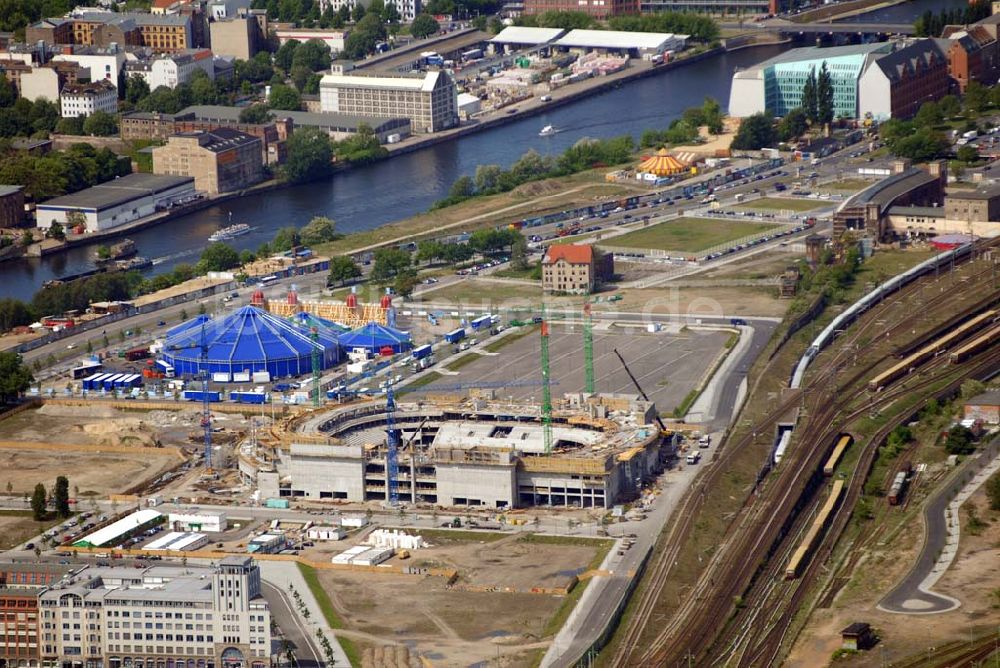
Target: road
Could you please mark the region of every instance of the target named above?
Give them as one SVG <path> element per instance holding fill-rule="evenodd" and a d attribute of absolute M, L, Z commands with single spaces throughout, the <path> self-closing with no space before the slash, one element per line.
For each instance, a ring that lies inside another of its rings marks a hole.
<path fill-rule="evenodd" d="M 309 633 L 301 618 L 284 592 L 270 582 L 262 581 L 262 592 L 270 607 L 271 616 L 283 633 L 286 639 L 292 646 L 298 668 L 323 668 L 325 664 L 322 652 L 317 646 L 313 635 Z"/>
<path fill-rule="evenodd" d="M 879 602 L 878 608 L 887 612 L 914 615 L 943 613 L 958 608 L 962 602 L 949 596 L 931 590 L 950 565 L 958 549 L 959 531 L 958 508 L 1000 465 L 1000 436 L 974 456 L 970 457 L 950 475 L 947 483 L 941 486 L 927 502 L 923 510 L 924 528 L 924 542 L 920 553 L 913 567 L 903 580 Z M 975 476 L 966 483 L 970 475 Z"/>

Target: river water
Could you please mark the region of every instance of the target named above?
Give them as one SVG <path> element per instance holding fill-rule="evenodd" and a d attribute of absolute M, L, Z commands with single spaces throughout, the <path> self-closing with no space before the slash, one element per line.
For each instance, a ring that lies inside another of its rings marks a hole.
<path fill-rule="evenodd" d="M 647 128 L 664 128 L 686 108 L 700 104 L 705 96 L 712 96 L 727 106 L 732 73 L 780 53 L 787 47 L 775 45 L 740 50 L 625 84 L 546 113 L 339 174 L 328 180 L 234 200 L 131 234 L 141 255 L 154 258 L 154 272 L 165 272 L 178 263 L 196 261 L 212 232 L 231 221 L 249 223 L 254 231 L 231 241 L 237 249 L 254 249 L 271 238 L 280 226 L 302 226 L 314 215 L 333 217 L 340 233 L 367 230 L 426 210 L 434 201 L 446 195 L 451 183 L 463 174 L 473 174 L 478 164 L 495 163 L 508 166 L 530 148 L 544 154 L 558 154 L 583 137 L 610 137 L 628 133 L 637 138 Z M 28 300 L 44 281 L 90 269 L 96 244 L 40 259 L 21 259 L 0 265 L 5 295 Z M 954 5 L 963 0 L 918 0 L 869 14 L 863 18 L 895 23 L 914 19 L 921 11 Z M 538 129 L 550 124 L 561 130 L 556 136 L 538 137 Z"/>

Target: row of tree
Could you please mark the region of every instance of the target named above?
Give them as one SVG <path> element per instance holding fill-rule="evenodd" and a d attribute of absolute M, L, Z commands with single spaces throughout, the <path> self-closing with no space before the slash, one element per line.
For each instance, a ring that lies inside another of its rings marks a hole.
<path fill-rule="evenodd" d="M 940 37 L 945 27 L 949 25 L 956 25 L 965 26 L 976 22 L 991 15 L 992 11 L 990 0 L 975 0 L 962 7 L 958 7 L 951 9 L 942 9 L 937 15 L 929 10 L 920 15 L 914 23 L 915 34 L 919 37 Z"/>
<path fill-rule="evenodd" d="M 75 144 L 65 151 L 53 151 L 44 155 L 34 155 L 12 149 L 9 143 L 0 142 L 0 182 L 24 185 L 25 197 L 38 201 L 73 192 L 129 174 L 132 170 L 129 161 L 106 148 L 96 149 L 90 144 Z"/>
<path fill-rule="evenodd" d="M 711 134 L 720 134 L 723 130 L 723 121 L 724 115 L 718 101 L 710 97 L 706 97 L 701 107 L 690 107 L 682 113 L 681 117 L 673 120 L 667 130 L 660 130 L 650 129 L 643 132 L 640 139 L 640 146 L 644 148 L 657 148 L 669 145 L 687 144 L 696 141 L 699 137 L 699 130 L 700 126 L 706 126 Z"/>

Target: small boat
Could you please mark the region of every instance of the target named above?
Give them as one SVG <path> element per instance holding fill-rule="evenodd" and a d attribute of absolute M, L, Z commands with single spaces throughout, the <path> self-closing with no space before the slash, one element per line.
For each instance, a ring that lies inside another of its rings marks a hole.
<path fill-rule="evenodd" d="M 538 132 L 539 136 L 549 136 L 558 133 L 558 130 L 551 125 L 546 125 Z"/>
<path fill-rule="evenodd" d="M 95 263 L 99 266 L 112 263 L 119 260 L 133 256 L 137 253 L 137 248 L 135 243 L 131 239 L 126 239 L 109 247 L 107 257 L 98 257 Z"/>
<path fill-rule="evenodd" d="M 120 260 L 115 263 L 116 269 L 123 271 L 142 270 L 153 266 L 152 260 L 148 258 L 140 256 L 125 260 Z"/>
<path fill-rule="evenodd" d="M 251 229 L 249 225 L 244 223 L 238 223 L 240 224 L 231 225 L 221 229 L 212 234 L 208 239 L 211 242 L 223 241 L 230 239 L 249 233 Z"/>

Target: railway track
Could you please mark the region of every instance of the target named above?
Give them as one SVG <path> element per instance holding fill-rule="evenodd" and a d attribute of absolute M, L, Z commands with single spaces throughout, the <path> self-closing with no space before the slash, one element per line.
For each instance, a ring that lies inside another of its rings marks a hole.
<path fill-rule="evenodd" d="M 847 381 L 836 382 L 836 376 L 845 369 L 861 342 L 896 306 L 904 306 L 916 296 L 924 300 L 921 309 L 913 309 L 877 333 L 888 337 L 907 330 L 934 308 L 954 301 L 955 295 L 943 287 L 926 299 L 923 278 L 872 308 L 856 326 L 848 330 L 848 340 L 811 375 L 805 393 L 792 392 L 735 443 L 729 444 L 717 455 L 718 465 L 685 497 L 666 535 L 665 544 L 649 566 L 647 585 L 637 600 L 632 624 L 624 629 L 613 661 L 615 665 L 667 665 L 681 657 L 702 659 L 718 633 L 719 623 L 731 611 L 735 597 L 752 589 L 754 582 L 767 581 L 763 593 L 756 595 L 740 616 L 752 620 L 758 629 L 760 620 L 773 618 L 764 602 L 773 597 L 784 598 L 788 588 L 799 591 L 799 586 L 781 584 L 773 572 L 780 560 L 771 552 L 781 552 L 780 538 L 793 531 L 795 523 L 788 520 L 820 464 L 826 443 L 835 436 L 832 429 L 821 429 L 822 436 L 809 440 L 825 445 L 799 454 L 796 467 L 782 467 L 780 478 L 769 485 L 769 495 L 778 494 L 764 503 L 762 494 L 751 496 L 744 508 L 744 516 L 729 532 L 730 538 L 717 549 L 701 577 L 673 616 L 684 624 L 669 624 L 640 652 L 636 647 L 686 538 L 692 530 L 705 490 L 710 488 L 732 454 L 754 443 L 753 433 L 773 428 L 780 417 L 799 404 L 805 407 L 807 394 L 811 393 L 809 425 L 831 425 L 848 402 L 824 397 L 819 388 L 850 387 L 866 376 L 890 353 L 872 363 L 852 364 L 858 367 Z M 769 631 L 751 648 L 745 640 L 750 632 L 738 633 L 725 657 L 731 661 L 738 653 L 737 665 L 756 665 L 769 654 L 773 660 L 788 629 L 786 624 L 768 624 Z M 931 378 L 884 393 L 854 413 L 869 411 L 939 379 Z M 863 474 L 858 483 L 851 486 L 835 517 L 834 523 L 845 521 L 863 486 Z M 991 269 L 973 265 L 966 283 L 980 283 L 992 274 Z M 823 559 L 818 549 L 806 570 L 810 573 Z M 747 556 L 766 555 L 763 566 Z M 984 300 L 979 300 L 966 310 L 980 309 Z M 721 585 L 715 581 L 718 571 L 724 579 Z M 722 561 L 729 567 L 721 570 Z"/>

